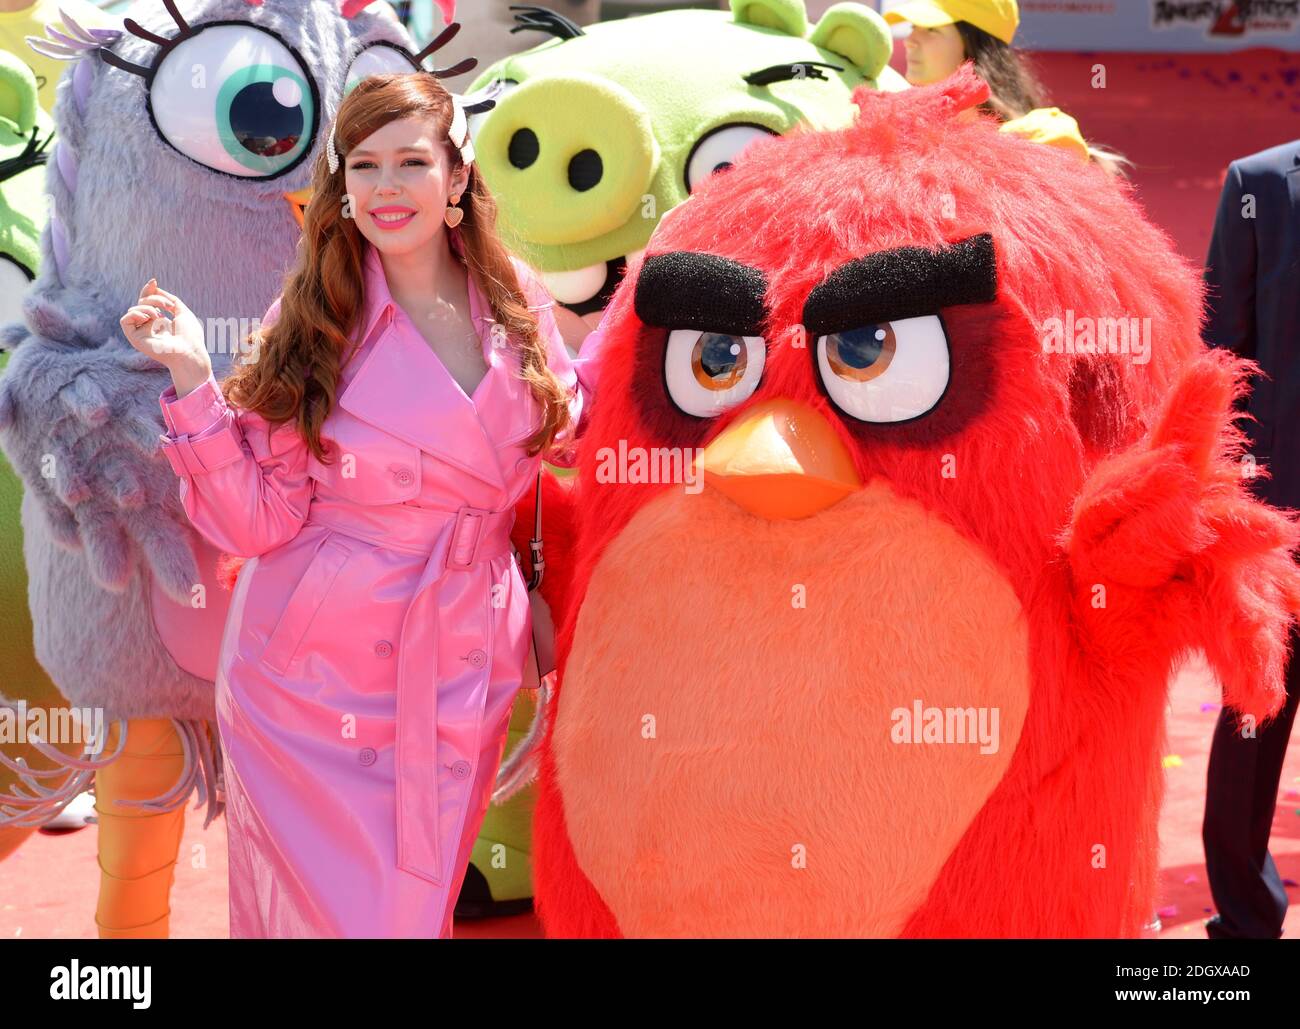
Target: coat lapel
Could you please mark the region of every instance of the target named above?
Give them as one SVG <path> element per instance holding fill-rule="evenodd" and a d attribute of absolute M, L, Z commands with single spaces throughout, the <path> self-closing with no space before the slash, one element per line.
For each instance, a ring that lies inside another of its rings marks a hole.
<path fill-rule="evenodd" d="M 1292 218 L 1290 222 L 1293 234 L 1300 226 L 1300 147 L 1293 153 L 1293 165 L 1287 172 L 1286 178 L 1289 184 Z"/>
<path fill-rule="evenodd" d="M 343 374 L 347 383 L 339 398 L 338 405 L 349 413 L 498 488 L 505 488 L 493 440 L 489 438 L 473 401 L 465 395 L 446 368 L 391 298 L 377 251 L 367 243 L 365 255 L 365 304 L 362 347 Z M 493 366 L 490 343 L 490 328 L 473 311 L 478 306 L 480 316 L 483 304 L 470 277 L 471 312 L 489 363 L 488 378 L 496 378 L 503 369 Z M 495 384 L 486 379 L 476 394 L 484 404 Z"/>

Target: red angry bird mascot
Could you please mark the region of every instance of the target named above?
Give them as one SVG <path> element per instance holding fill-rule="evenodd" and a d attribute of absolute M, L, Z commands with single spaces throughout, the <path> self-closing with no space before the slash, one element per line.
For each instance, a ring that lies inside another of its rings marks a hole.
<path fill-rule="evenodd" d="M 540 753 L 535 872 L 539 913 L 549 936 L 1087 937 L 1136 935 L 1154 908 L 1164 709 L 1171 672 L 1198 649 L 1206 654 L 1231 705 L 1260 720 L 1280 705 L 1288 628 L 1300 603 L 1294 521 L 1249 496 L 1251 463 L 1232 420 L 1245 366 L 1199 341 L 1200 280 L 1122 188 L 1060 152 L 1003 134 L 968 111 L 986 95 L 976 76 L 964 71 L 941 85 L 894 94 L 860 90 L 854 127 L 761 141 L 665 221 L 614 297 L 600 359 L 598 397 L 578 455 L 580 478 L 572 494 L 549 488 L 551 512 L 567 499 L 571 549 L 547 552 L 558 630 L 559 685 Z"/>

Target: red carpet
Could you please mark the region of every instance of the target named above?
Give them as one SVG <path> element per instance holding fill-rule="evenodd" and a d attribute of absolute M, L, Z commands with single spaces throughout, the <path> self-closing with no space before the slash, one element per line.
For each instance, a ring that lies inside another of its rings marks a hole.
<path fill-rule="evenodd" d="M 1208 748 L 1217 712 L 1215 688 L 1203 672 L 1191 669 L 1175 683 L 1169 714 L 1168 790 L 1161 818 L 1162 936 L 1204 938 L 1201 922 L 1210 914 L 1212 905 L 1205 877 L 1200 831 Z M 37 835 L 0 866 L 0 938 L 29 937 L 94 938 L 93 916 L 98 880 L 94 828 L 61 837 Z M 225 825 L 221 820 L 205 833 L 201 828 L 201 814 L 189 816 L 173 893 L 172 933 L 177 937 L 223 938 L 227 935 Z M 1272 852 L 1282 876 L 1300 882 L 1300 748 L 1291 749 L 1274 822 Z M 454 932 L 457 937 L 540 937 L 540 925 L 530 915 L 507 919 L 456 923 Z M 1288 938 L 1300 937 L 1300 890 L 1289 888 L 1292 904 L 1284 931 Z"/>
<path fill-rule="evenodd" d="M 1191 669 L 1178 680 L 1173 691 L 1167 725 L 1166 770 L 1167 791 L 1160 821 L 1161 897 L 1160 901 L 1161 937 L 1205 937 L 1200 923 L 1214 911 L 1205 874 L 1200 828 L 1203 813 L 1206 771 L 1211 740 L 1219 710 L 1217 687 L 1203 668 Z M 1284 769 L 1274 818 L 1270 849 L 1281 875 L 1289 882 L 1288 894 L 1291 904 L 1283 931 L 1287 938 L 1300 937 L 1300 840 L 1300 747 L 1291 746 Z"/>
<path fill-rule="evenodd" d="M 1087 138 L 1120 151 L 1136 163 L 1132 176 L 1143 204 L 1197 265 L 1204 259 L 1224 169 L 1230 160 L 1300 136 L 1300 55 L 1256 50 L 1234 55 L 1195 56 L 1042 54 L 1034 61 L 1055 105 L 1076 116 Z M 1161 820 L 1162 936 L 1204 938 L 1200 922 L 1212 912 L 1200 839 L 1206 763 L 1215 717 L 1216 690 L 1203 674 L 1192 670 L 1175 684 L 1169 714 L 1168 789 Z M 0 939 L 17 936 L 91 938 L 98 879 L 93 828 L 62 837 L 37 835 L 0 867 Z M 173 893 L 172 932 L 176 937 L 224 937 L 227 933 L 225 838 L 224 821 L 204 833 L 197 814 L 190 816 Z M 1300 882 L 1300 747 L 1293 747 L 1284 773 L 1274 825 L 1272 853 L 1283 876 Z M 456 924 L 456 936 L 538 936 L 541 932 L 533 917 Z M 1286 936 L 1300 936 L 1300 892 L 1293 884 Z M 1106 88 L 1092 88 L 1095 63 L 1105 65 Z"/>
<path fill-rule="evenodd" d="M 1172 236 L 1180 251 L 1199 266 L 1204 263 L 1226 166 L 1231 160 L 1300 138 L 1300 54 L 1257 49 L 1231 55 L 1035 54 L 1034 65 L 1050 95 L 1051 104 L 1075 116 L 1086 139 L 1121 152 L 1136 164 L 1129 174 L 1150 217 Z M 1092 88 L 1095 64 L 1105 68 L 1105 88 Z"/>

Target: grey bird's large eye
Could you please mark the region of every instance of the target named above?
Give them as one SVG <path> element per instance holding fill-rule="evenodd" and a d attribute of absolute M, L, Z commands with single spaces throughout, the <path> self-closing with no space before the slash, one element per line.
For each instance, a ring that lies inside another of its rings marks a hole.
<path fill-rule="evenodd" d="M 945 331 L 939 316 L 929 315 L 867 325 L 818 337 L 816 345 L 816 359 L 819 376 L 831 400 L 842 412 L 859 421 L 874 423 L 904 422 L 924 415 L 938 404 L 946 390 L 950 375 L 950 355 Z"/>
<path fill-rule="evenodd" d="M 352 61 L 345 78 L 344 95 L 351 91 L 359 81 L 372 75 L 395 73 L 405 74 L 421 70 L 412 57 L 403 47 L 387 42 L 377 42 L 360 51 Z"/>
<path fill-rule="evenodd" d="M 200 28 L 168 48 L 154 69 L 149 84 L 149 107 L 158 132 L 175 149 L 210 169 L 245 178 L 274 178 L 287 172 L 303 158 L 313 144 L 319 121 L 319 99 L 314 81 L 297 55 L 276 36 L 248 24 L 218 24 Z"/>
<path fill-rule="evenodd" d="M 665 379 L 672 402 L 683 412 L 698 417 L 714 417 L 742 402 L 753 394 L 761 379 L 767 352 L 763 338 L 691 329 L 678 329 L 670 332 L 665 353 Z"/>

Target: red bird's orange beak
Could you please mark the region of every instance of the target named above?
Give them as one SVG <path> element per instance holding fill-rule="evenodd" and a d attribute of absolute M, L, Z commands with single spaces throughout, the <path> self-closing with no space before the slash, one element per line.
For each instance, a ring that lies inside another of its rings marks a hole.
<path fill-rule="evenodd" d="M 744 417 L 728 427 L 707 446 L 699 461 L 707 484 L 755 515 L 768 519 L 802 519 L 818 513 L 862 488 L 863 483 L 845 446 L 825 418 L 807 405 L 779 398 L 755 406 Z"/>
<path fill-rule="evenodd" d="M 292 214 L 301 229 L 304 223 L 304 211 L 313 194 L 313 190 L 310 186 L 294 192 L 281 194 L 290 206 Z"/>

